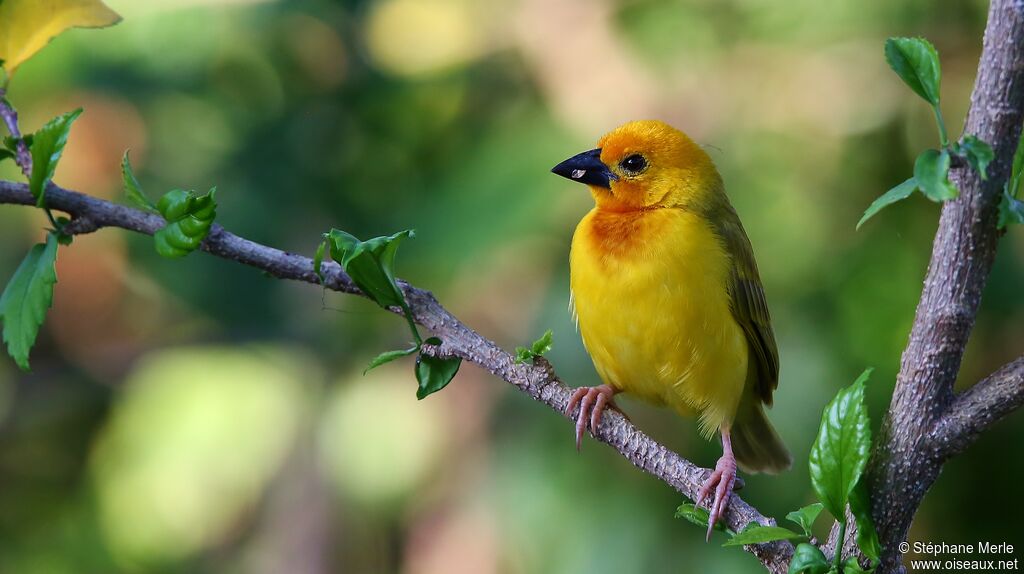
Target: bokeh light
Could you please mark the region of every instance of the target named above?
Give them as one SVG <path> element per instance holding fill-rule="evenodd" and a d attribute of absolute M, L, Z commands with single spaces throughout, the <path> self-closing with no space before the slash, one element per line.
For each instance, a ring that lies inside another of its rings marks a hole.
<path fill-rule="evenodd" d="M 299 382 L 306 372 L 293 355 L 275 349 L 185 348 L 149 354 L 126 379 L 124 397 L 119 409 L 98 436 L 93 462 L 101 521 L 113 554 L 126 564 L 158 564 L 163 561 L 184 558 L 223 539 L 244 510 L 252 506 L 286 454 L 294 436 L 303 405 L 303 390 Z"/>

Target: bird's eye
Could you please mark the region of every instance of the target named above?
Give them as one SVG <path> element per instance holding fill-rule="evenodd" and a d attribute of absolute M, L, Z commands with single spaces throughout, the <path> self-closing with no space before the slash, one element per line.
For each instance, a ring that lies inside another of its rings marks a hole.
<path fill-rule="evenodd" d="M 630 173 L 639 173 L 647 167 L 647 162 L 643 156 L 639 154 L 634 154 L 625 158 L 620 164 L 624 170 Z"/>

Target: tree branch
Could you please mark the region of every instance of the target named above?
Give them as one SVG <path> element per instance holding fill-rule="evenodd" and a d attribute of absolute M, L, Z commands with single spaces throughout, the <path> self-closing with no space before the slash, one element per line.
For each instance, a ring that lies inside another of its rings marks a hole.
<path fill-rule="evenodd" d="M 870 467 L 873 513 L 884 551 L 879 572 L 903 572 L 897 543 L 905 540 L 914 515 L 948 455 L 929 440 L 930 434 L 954 405 L 953 387 L 996 252 L 999 233 L 996 227 L 998 203 L 1024 123 L 1024 3 L 1020 0 L 991 0 L 980 63 L 965 131 L 991 144 L 996 156 L 988 170 L 988 181 L 982 181 L 976 172 L 962 167 L 950 175 L 961 193 L 958 199 L 945 203 L 934 241 L 932 255 L 908 345 L 904 352 L 894 393 Z"/>
<path fill-rule="evenodd" d="M 440 305 L 431 293 L 399 280 L 416 321 L 440 337 L 444 343 L 435 353 L 444 356 L 457 356 L 486 370 L 562 414 L 572 393 L 555 374 L 550 364 L 542 358 L 533 365 L 516 363 L 513 356 L 465 325 Z M 613 447 L 630 462 L 645 472 L 658 478 L 688 498 L 693 499 L 711 471 L 697 466 L 648 437 L 617 412 L 610 410 L 604 416 L 596 434 L 597 438 Z M 164 226 L 162 217 L 51 185 L 45 193 L 48 207 L 70 214 L 72 221 L 66 229 L 87 233 L 103 227 L 115 227 L 150 235 Z M 320 285 L 310 258 L 268 247 L 233 234 L 215 224 L 200 248 L 214 255 L 260 269 L 278 278 L 295 280 Z M 785 573 L 794 547 L 786 541 L 745 547 L 772 573 Z M 734 494 L 724 518 L 729 528 L 738 532 L 750 523 L 775 524 L 774 520 L 764 516 Z M 325 262 L 323 266 L 324 286 L 339 292 L 363 295 L 337 263 Z M 35 203 L 26 185 L 0 180 L 0 203 L 30 205 Z"/>
<path fill-rule="evenodd" d="M 947 413 L 943 416 L 930 434 L 930 440 L 943 458 L 949 458 L 963 451 L 978 438 L 980 434 L 1004 417 L 1024 404 L 1024 356 L 1020 356 L 973 386 L 957 395 Z"/>

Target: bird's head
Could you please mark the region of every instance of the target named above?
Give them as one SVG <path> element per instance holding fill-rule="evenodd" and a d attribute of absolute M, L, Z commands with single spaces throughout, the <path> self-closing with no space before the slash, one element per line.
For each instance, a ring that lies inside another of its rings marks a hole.
<path fill-rule="evenodd" d="M 643 120 L 626 123 L 602 137 L 598 143 L 598 148 L 578 154 L 560 163 L 552 169 L 553 173 L 588 185 L 598 207 L 618 211 L 642 210 L 663 207 L 681 207 L 704 202 L 710 194 L 718 192 L 721 188 L 721 179 L 708 154 L 682 132 L 663 122 L 655 120 Z"/>

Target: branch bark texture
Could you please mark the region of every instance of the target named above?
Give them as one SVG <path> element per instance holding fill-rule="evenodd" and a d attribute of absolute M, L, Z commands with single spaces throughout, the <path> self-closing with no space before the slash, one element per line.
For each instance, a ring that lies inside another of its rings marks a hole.
<path fill-rule="evenodd" d="M 18 116 L 16 110 L 6 102 L 6 90 L 0 87 L 0 117 L 3 121 L 11 137 L 16 141 L 15 146 L 15 150 L 16 162 L 26 176 L 31 178 L 31 169 L 32 161 L 30 152 L 28 147 L 22 139 L 22 135 L 18 123 Z"/>

